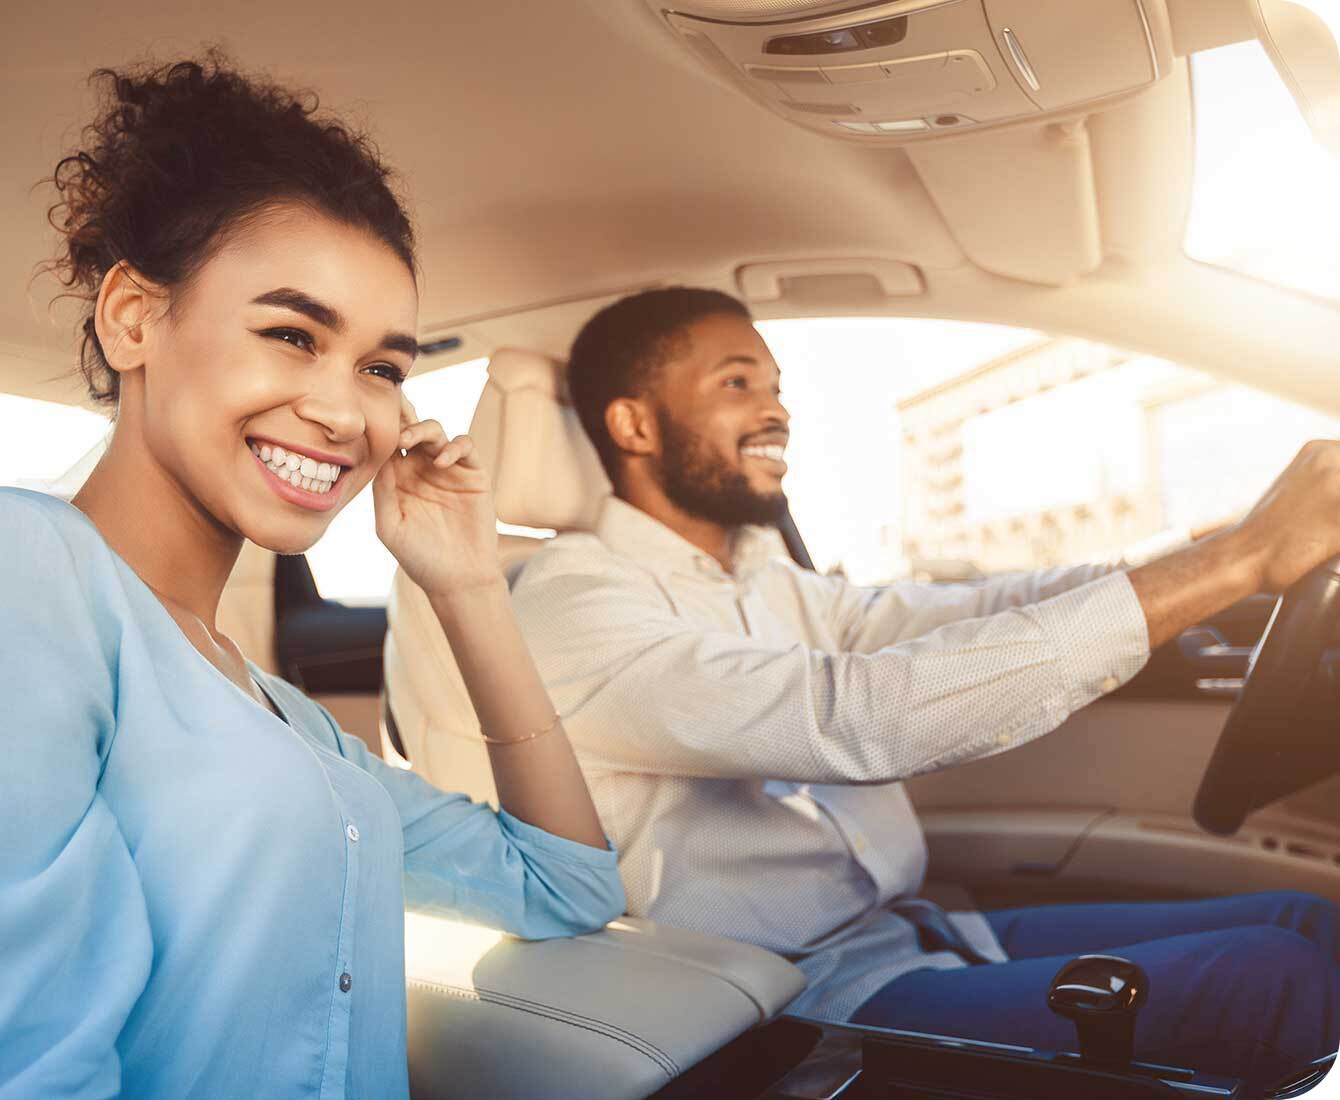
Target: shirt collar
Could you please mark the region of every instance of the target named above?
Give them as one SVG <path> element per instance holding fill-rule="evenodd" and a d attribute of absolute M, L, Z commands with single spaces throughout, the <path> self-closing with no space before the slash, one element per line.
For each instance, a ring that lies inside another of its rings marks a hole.
<path fill-rule="evenodd" d="M 714 558 L 662 523 L 640 509 L 614 496 L 608 496 L 604 500 L 593 531 L 604 545 L 615 552 L 635 560 L 660 575 L 678 572 L 743 582 L 751 578 L 775 551 L 776 533 L 769 528 L 746 525 L 736 529 L 732 539 L 733 573 L 727 573 Z"/>

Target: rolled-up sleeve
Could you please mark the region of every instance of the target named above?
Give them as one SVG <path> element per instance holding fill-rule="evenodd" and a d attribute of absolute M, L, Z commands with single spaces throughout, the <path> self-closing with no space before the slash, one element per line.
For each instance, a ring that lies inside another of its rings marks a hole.
<path fill-rule="evenodd" d="M 151 972 L 152 942 L 142 885 L 115 816 L 97 786 L 115 728 L 114 639 L 103 637 L 81 584 L 78 562 L 38 504 L 7 498 L 0 501 L 0 526 L 7 547 L 0 580 L 4 625 L 0 639 L 0 883 L 0 1098 L 60 1097 L 85 1098 L 118 1096 L 121 1074 L 116 1041 Z"/>
<path fill-rule="evenodd" d="M 967 619 L 958 614 L 927 632 L 867 652 L 828 653 L 803 644 L 782 646 L 685 622 L 637 570 L 567 571 L 552 561 L 539 569 L 532 563 L 513 597 L 541 670 L 588 768 L 729 779 L 762 775 L 796 782 L 853 783 L 894 781 L 1021 743 L 1055 728 L 1073 711 L 1133 676 L 1148 657 L 1148 641 L 1143 611 L 1124 573 L 1101 576 L 1034 603 L 1008 607 L 1001 588 L 987 606 L 998 611 Z"/>
<path fill-rule="evenodd" d="M 405 890 L 407 907 L 495 927 L 525 939 L 544 939 L 593 932 L 624 912 L 625 900 L 614 848 L 599 849 L 554 835 L 461 794 L 441 791 L 413 773 L 390 765 L 371 755 L 360 739 L 342 732 L 326 713 L 343 755 L 378 779 L 390 795 L 399 813 L 404 836 Z"/>

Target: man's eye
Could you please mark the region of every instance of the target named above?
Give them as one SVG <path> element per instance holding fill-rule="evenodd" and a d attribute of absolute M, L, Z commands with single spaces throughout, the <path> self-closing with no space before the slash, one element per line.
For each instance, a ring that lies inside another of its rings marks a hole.
<path fill-rule="evenodd" d="M 725 380 L 725 386 L 733 388 L 745 388 L 747 384 L 747 380 L 742 376 L 735 376 Z"/>
<path fill-rule="evenodd" d="M 406 371 L 392 364 L 384 363 L 377 363 L 366 368 L 367 371 L 379 377 L 385 378 L 397 386 L 401 385 L 406 377 Z"/>
<path fill-rule="evenodd" d="M 309 351 L 313 350 L 314 345 L 310 335 L 300 329 L 284 328 L 278 328 L 264 331 L 263 335 L 269 338 L 288 343 L 302 350 Z"/>

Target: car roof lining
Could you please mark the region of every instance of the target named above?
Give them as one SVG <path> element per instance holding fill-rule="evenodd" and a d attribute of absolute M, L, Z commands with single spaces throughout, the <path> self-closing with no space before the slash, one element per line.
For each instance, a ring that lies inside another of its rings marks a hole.
<path fill-rule="evenodd" d="M 864 148 L 794 127 L 725 86 L 680 49 L 642 0 L 579 0 L 558 6 L 515 0 L 454 0 L 447 19 L 437 7 L 387 12 L 344 0 L 273 5 L 187 3 L 166 8 L 128 0 L 71 22 L 62 10 L 30 6 L 11 14 L 0 81 L 10 101 L 29 105 L 12 119 L 0 182 L 10 199 L 0 211 L 0 269 L 9 292 L 0 297 L 0 391 L 77 401 L 80 388 L 71 381 L 74 315 L 69 302 L 47 309 L 55 281 L 31 275 L 56 245 L 44 216 L 50 192 L 34 186 L 74 141 L 93 104 L 84 80 L 93 67 L 142 56 L 149 26 L 155 57 L 164 58 L 219 40 L 238 57 L 293 84 L 316 86 L 332 108 L 368 122 L 388 160 L 402 171 L 422 244 L 421 336 L 462 335 L 461 348 L 423 363 L 424 369 L 479 356 L 506 341 L 560 354 L 590 309 L 624 291 L 670 282 L 700 282 L 738 292 L 734 275 L 741 265 L 785 261 L 797 270 L 864 258 L 915 265 L 926 294 L 877 300 L 849 279 L 849 301 L 834 281 L 825 314 L 959 316 L 1074 332 L 1129 344 L 1136 337 L 1185 362 L 1326 402 L 1306 368 L 1340 343 L 1340 310 L 1245 279 L 1232 285 L 1184 259 L 1180 242 L 1191 178 L 1189 95 L 1184 61 L 1160 83 L 1081 122 L 1089 150 L 1065 169 L 1090 173 L 1092 210 L 1075 207 L 1070 222 L 1098 227 L 1097 271 L 1054 262 L 1074 241 L 1046 236 L 1059 194 L 1085 195 L 1066 175 L 1039 189 L 993 187 L 1006 156 L 1020 157 L 1020 143 L 1058 141 L 1053 124 L 1005 145 L 955 138 L 952 167 L 931 189 L 903 148 Z M 1210 293 L 1228 295 L 1246 322 L 1207 347 L 1191 313 L 1224 313 Z M 759 317 L 813 314 L 815 304 L 786 298 L 758 304 Z M 341 26 L 343 34 L 312 35 L 313 26 Z M 1306 324 L 1284 323 L 1290 310 L 1308 317 Z"/>

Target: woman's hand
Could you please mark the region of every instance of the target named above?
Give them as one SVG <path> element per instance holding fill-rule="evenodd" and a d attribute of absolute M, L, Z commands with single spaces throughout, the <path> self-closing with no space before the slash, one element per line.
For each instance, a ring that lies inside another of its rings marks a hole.
<path fill-rule="evenodd" d="M 442 596 L 502 581 L 497 552 L 496 516 L 489 478 L 479 463 L 468 435 L 449 439 L 437 420 L 420 420 L 408 399 L 402 399 L 402 431 L 398 449 L 375 476 L 373 487 L 377 534 L 412 580 L 431 596 Z"/>

